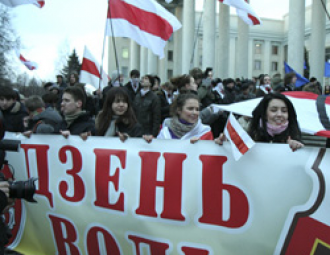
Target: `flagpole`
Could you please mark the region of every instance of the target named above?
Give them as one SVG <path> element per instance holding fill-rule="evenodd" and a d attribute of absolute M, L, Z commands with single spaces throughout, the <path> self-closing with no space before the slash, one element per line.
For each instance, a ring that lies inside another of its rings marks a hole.
<path fill-rule="evenodd" d="M 203 10 L 200 17 L 197 30 L 194 40 L 193 50 L 192 55 L 190 62 L 190 69 L 194 68 L 193 67 L 193 62 L 195 53 L 195 49 L 198 38 L 198 34 L 200 29 L 200 27 L 202 20 L 204 12 L 204 8 L 206 0 L 204 0 L 203 6 Z"/>
<path fill-rule="evenodd" d="M 102 51 L 102 54 L 100 68 L 99 74 L 100 72 L 99 87 L 99 91 L 101 88 L 101 82 L 103 70 L 103 64 L 105 48 L 107 34 L 108 22 L 108 17 L 107 15 L 106 20 L 104 35 Z M 112 35 L 112 40 L 113 40 L 115 56 L 116 64 L 116 68 L 118 72 L 118 77 L 119 75 L 119 64 L 116 47 L 115 40 L 115 39 Z M 113 35 L 113 29 L 111 17 L 110 6 L 110 1 L 112 0 L 109 0 L 108 3 L 107 10 L 107 14 L 109 14 L 110 18 L 111 31 Z"/>
<path fill-rule="evenodd" d="M 112 39 L 114 50 L 116 64 L 116 68 L 118 73 L 118 77 L 120 77 L 119 62 L 117 52 L 115 37 L 113 36 L 112 37 Z M 108 5 L 108 12 L 110 20 L 111 34 L 114 35 L 112 19 L 111 14 L 110 5 L 110 1 L 111 1 L 113 0 L 109 0 Z"/>

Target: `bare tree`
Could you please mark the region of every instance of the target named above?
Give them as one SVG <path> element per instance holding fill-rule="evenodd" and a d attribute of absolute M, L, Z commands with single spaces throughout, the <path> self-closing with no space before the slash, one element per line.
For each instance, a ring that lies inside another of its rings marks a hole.
<path fill-rule="evenodd" d="M 14 76 L 14 69 L 11 63 L 9 56 L 14 49 L 19 47 L 19 39 L 16 35 L 12 27 L 10 14 L 7 7 L 0 5 L 0 79 L 12 79 Z"/>

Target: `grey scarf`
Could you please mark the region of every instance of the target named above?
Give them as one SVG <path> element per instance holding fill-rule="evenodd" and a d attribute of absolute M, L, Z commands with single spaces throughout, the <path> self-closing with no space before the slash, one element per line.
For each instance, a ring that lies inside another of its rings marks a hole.
<path fill-rule="evenodd" d="M 181 123 L 177 116 L 174 116 L 171 120 L 169 127 L 169 128 L 174 134 L 176 136 L 179 138 L 183 137 L 183 136 L 189 132 L 196 126 L 198 122 L 197 122 L 193 124 L 187 124 Z"/>
<path fill-rule="evenodd" d="M 70 127 L 75 120 L 80 116 L 86 114 L 86 111 L 80 111 L 80 112 L 73 114 L 69 115 L 65 115 L 65 120 L 67 124 L 67 127 Z"/>
<path fill-rule="evenodd" d="M 112 118 L 108 128 L 105 134 L 104 135 L 104 136 L 108 136 L 112 137 L 116 135 L 117 130 L 116 126 L 116 122 L 119 117 L 119 116 L 114 115 Z"/>

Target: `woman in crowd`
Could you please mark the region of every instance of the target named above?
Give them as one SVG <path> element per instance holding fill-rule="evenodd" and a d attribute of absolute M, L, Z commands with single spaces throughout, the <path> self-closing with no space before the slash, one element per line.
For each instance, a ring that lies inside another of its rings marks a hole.
<path fill-rule="evenodd" d="M 256 92 L 256 97 L 263 97 L 263 96 L 273 92 L 271 85 L 271 79 L 269 75 L 267 74 L 265 74 L 260 76 L 260 83 L 259 88 Z"/>
<path fill-rule="evenodd" d="M 172 118 L 169 118 L 164 121 L 162 128 L 157 138 L 160 139 L 178 139 L 185 140 L 190 139 L 190 143 L 194 143 L 200 140 L 213 140 L 213 136 L 211 130 L 209 126 L 202 124 L 199 118 L 199 103 L 198 96 L 192 93 L 188 93 L 180 94 L 177 98 L 173 103 L 171 107 L 171 112 Z"/>
<path fill-rule="evenodd" d="M 284 80 L 284 84 L 277 89 L 277 91 L 281 92 L 288 91 L 294 91 L 295 89 L 295 84 L 297 80 L 296 74 L 294 72 L 290 72 L 290 73 L 285 74 Z"/>
<path fill-rule="evenodd" d="M 286 96 L 278 93 L 273 93 L 265 96 L 260 102 L 254 110 L 252 114 L 252 118 L 249 127 L 248 132 L 252 139 L 257 142 L 276 143 L 288 143 L 293 152 L 294 151 L 305 146 L 301 143 L 301 132 L 297 120 L 297 116 L 292 103 Z M 223 138 L 223 134 L 220 137 L 216 139 L 216 143 L 222 144 Z"/>
<path fill-rule="evenodd" d="M 142 127 L 137 121 L 127 93 L 125 89 L 121 87 L 115 87 L 111 88 L 107 94 L 104 105 L 102 110 L 97 117 L 95 123 L 98 136 L 111 136 L 109 137 L 118 136 L 123 142 L 129 137 L 142 137 Z"/>

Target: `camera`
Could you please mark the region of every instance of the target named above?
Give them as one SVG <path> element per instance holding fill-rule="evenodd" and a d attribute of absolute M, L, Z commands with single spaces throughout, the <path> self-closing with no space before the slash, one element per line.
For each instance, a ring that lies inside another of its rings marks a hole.
<path fill-rule="evenodd" d="M 10 198 L 24 199 L 29 202 L 36 202 L 33 197 L 35 190 L 35 181 L 38 179 L 33 177 L 25 181 L 11 181 L 5 178 L 4 174 L 0 172 L 0 181 L 9 181 L 9 194 Z M 5 151 L 9 151 L 18 152 L 20 148 L 20 141 L 15 140 L 3 139 L 5 131 L 3 123 L 3 116 L 0 110 L 0 169 L 2 169 L 3 165 L 9 163 L 5 159 Z"/>

